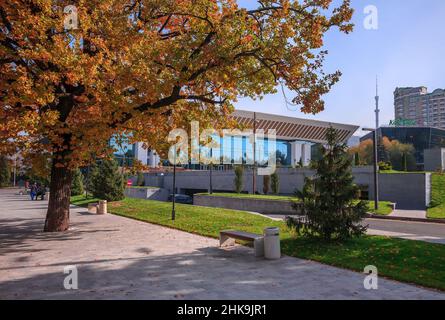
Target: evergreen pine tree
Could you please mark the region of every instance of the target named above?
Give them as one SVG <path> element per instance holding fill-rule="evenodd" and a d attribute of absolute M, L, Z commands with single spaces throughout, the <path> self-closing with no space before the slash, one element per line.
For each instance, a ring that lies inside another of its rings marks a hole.
<path fill-rule="evenodd" d="M 277 173 L 275 171 L 271 176 L 271 185 L 272 193 L 276 195 L 280 194 L 279 193 L 280 188 L 279 177 Z"/>
<path fill-rule="evenodd" d="M 1 156 L 0 154 L 0 187 L 6 187 L 10 185 L 11 179 L 11 170 L 9 162 L 6 156 Z"/>
<path fill-rule="evenodd" d="M 352 162 L 351 158 L 347 155 L 347 146 L 338 142 L 337 132 L 331 127 L 327 132 L 327 137 L 328 145 L 322 147 L 323 157 L 314 164 L 314 168 L 316 171 L 315 177 L 307 178 L 303 191 L 296 193 L 302 199 L 304 207 L 303 214 L 306 215 L 305 219 L 298 219 L 288 218 L 287 220 L 289 227 L 294 228 L 300 234 L 315 237 L 320 237 L 325 240 L 340 239 L 345 239 L 362 235 L 366 232 L 367 227 L 362 226 L 360 222 L 364 219 L 367 212 L 367 206 L 365 202 L 361 201 L 357 203 L 356 200 L 359 194 L 359 189 L 353 182 L 353 177 L 351 168 Z"/>
<path fill-rule="evenodd" d="M 71 189 L 71 196 L 75 196 L 82 195 L 84 194 L 84 192 L 83 175 L 79 169 L 76 169 L 73 176 L 72 180 Z"/>
<path fill-rule="evenodd" d="M 112 201 L 118 201 L 124 199 L 124 181 L 123 176 L 120 172 L 116 161 L 114 160 L 105 160 L 101 162 L 97 169 L 97 172 L 93 174 L 92 179 L 93 188 L 92 192 L 95 197 L 103 200 Z"/>

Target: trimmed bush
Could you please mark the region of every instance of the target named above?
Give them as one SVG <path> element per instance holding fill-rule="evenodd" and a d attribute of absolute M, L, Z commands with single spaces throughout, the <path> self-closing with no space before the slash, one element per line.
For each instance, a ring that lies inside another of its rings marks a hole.
<path fill-rule="evenodd" d="M 234 185 L 236 193 L 240 194 L 243 190 L 243 180 L 244 170 L 242 166 L 236 166 L 235 169 L 235 174 Z"/>
<path fill-rule="evenodd" d="M 145 178 L 143 173 L 142 172 L 138 172 L 137 176 L 137 180 L 136 184 L 137 186 L 141 186 L 141 187 L 145 186 Z"/>
<path fill-rule="evenodd" d="M 276 172 L 271 175 L 271 185 L 272 193 L 276 195 L 278 195 L 280 190 L 280 186 L 279 177 L 277 173 Z"/>
<path fill-rule="evenodd" d="M 268 175 L 264 176 L 263 177 L 263 192 L 266 196 L 269 193 L 270 189 L 270 176 L 266 176 Z"/>

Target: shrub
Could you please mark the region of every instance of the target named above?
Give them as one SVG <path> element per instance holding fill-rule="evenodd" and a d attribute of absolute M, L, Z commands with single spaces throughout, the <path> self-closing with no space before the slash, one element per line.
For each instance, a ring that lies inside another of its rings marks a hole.
<path fill-rule="evenodd" d="M 98 166 L 97 171 L 92 173 L 92 192 L 94 197 L 105 200 L 110 201 L 118 201 L 124 199 L 124 182 L 123 175 L 119 172 L 119 168 L 116 161 L 114 160 L 105 160 Z"/>
<path fill-rule="evenodd" d="M 137 186 L 145 186 L 145 178 L 143 173 L 142 172 L 138 172 L 137 177 L 137 183 L 136 181 Z"/>
<path fill-rule="evenodd" d="M 270 176 L 266 175 L 264 176 L 263 177 L 263 192 L 266 196 L 269 193 L 270 189 Z"/>
<path fill-rule="evenodd" d="M 278 174 L 276 172 L 271 175 L 271 185 L 272 193 L 276 195 L 279 194 L 280 187 L 279 178 Z"/>
<path fill-rule="evenodd" d="M 235 174 L 234 185 L 236 193 L 241 193 L 243 189 L 243 177 L 244 171 L 242 166 L 236 166 L 235 169 Z"/>
<path fill-rule="evenodd" d="M 339 239 L 343 239 L 362 236 L 368 228 L 361 225 L 361 221 L 365 218 L 367 211 L 367 204 L 362 201 L 356 203 L 355 201 L 358 197 L 359 191 L 358 187 L 353 182 L 352 169 L 352 160 L 348 155 L 346 149 L 346 145 L 338 142 L 337 132 L 331 127 L 327 133 L 328 146 L 323 146 L 323 156 L 315 165 L 316 173 L 314 177 L 306 178 L 306 182 L 302 191 L 297 193 L 297 196 L 303 200 L 303 219 L 287 218 L 287 223 L 289 227 L 297 231 L 298 234 L 311 237 L 320 237 L 325 240 Z"/>
<path fill-rule="evenodd" d="M 391 163 L 384 162 L 380 162 L 378 163 L 379 169 L 379 170 L 384 171 L 388 171 L 392 170 L 392 166 Z"/>
<path fill-rule="evenodd" d="M 300 156 L 300 160 L 298 162 L 298 167 L 300 168 L 304 168 L 303 160 Z"/>
<path fill-rule="evenodd" d="M 84 192 L 83 175 L 79 169 L 76 169 L 73 176 L 71 187 L 71 196 L 75 196 L 82 195 L 84 194 Z"/>

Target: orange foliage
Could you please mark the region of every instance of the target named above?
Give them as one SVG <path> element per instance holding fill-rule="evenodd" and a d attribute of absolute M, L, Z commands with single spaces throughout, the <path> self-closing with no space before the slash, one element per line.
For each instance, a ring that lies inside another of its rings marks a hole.
<path fill-rule="evenodd" d="M 107 142 L 113 134 L 131 133 L 135 140 L 143 141 L 153 148 L 164 149 L 167 132 L 174 127 L 188 127 L 188 121 L 195 120 L 201 121 L 201 127 L 212 126 L 218 128 L 235 125 L 228 122 L 228 117 L 233 110 L 232 104 L 239 97 L 257 98 L 275 91 L 280 81 L 296 94 L 292 102 L 300 104 L 305 113 L 317 113 L 325 108 L 321 98 L 339 78 L 340 72 L 325 75 L 322 70 L 325 52 L 320 50 L 324 34 L 334 26 L 347 33 L 351 31 L 352 10 L 348 0 L 328 13 L 332 0 L 280 1 L 262 1 L 266 6 L 250 11 L 238 8 L 235 0 L 176 0 L 160 1 L 126 0 L 50 1 L 35 1 L 1 0 L 0 6 L 0 150 L 27 149 L 52 154 L 57 166 L 75 167 L 88 163 L 95 156 L 105 156 L 110 153 Z M 79 28 L 67 30 L 64 25 L 64 7 L 74 3 L 77 7 Z"/>

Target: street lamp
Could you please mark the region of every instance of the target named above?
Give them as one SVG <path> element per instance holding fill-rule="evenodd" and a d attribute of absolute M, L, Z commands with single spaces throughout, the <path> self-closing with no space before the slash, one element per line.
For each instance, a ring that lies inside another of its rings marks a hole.
<path fill-rule="evenodd" d="M 175 213 L 175 205 L 176 187 L 176 149 L 176 144 L 174 147 L 174 155 L 173 174 L 173 187 L 172 206 L 172 219 L 174 222 L 176 214 Z"/>
<path fill-rule="evenodd" d="M 211 158 L 210 167 L 210 175 L 209 179 L 210 177 L 209 184 L 209 193 L 212 194 L 213 194 L 213 185 L 212 178 L 213 162 L 213 147 L 211 147 L 210 152 L 210 160 Z"/>
<path fill-rule="evenodd" d="M 364 128 L 361 130 L 369 132 L 373 132 L 373 138 L 374 168 L 374 194 L 375 210 L 377 211 L 379 208 L 379 189 L 378 182 L 379 184 L 378 177 L 378 159 L 377 138 L 377 129 Z"/>

